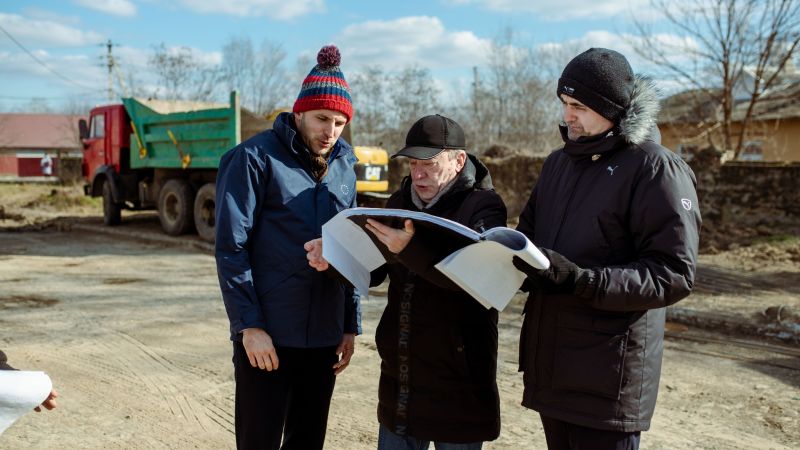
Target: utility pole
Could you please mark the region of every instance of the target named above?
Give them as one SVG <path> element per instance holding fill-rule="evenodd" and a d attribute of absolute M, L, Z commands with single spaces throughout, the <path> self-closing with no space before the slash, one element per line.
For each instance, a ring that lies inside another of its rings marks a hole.
<path fill-rule="evenodd" d="M 108 99 L 109 103 L 114 102 L 113 93 L 113 70 L 115 63 L 112 52 L 113 42 L 109 39 L 106 44 L 107 48 L 107 57 L 108 79 Z"/>

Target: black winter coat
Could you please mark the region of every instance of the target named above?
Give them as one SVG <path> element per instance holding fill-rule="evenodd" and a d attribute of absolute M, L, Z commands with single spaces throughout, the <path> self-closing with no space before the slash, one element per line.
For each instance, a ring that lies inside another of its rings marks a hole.
<path fill-rule="evenodd" d="M 693 287 L 701 221 L 692 170 L 675 154 L 644 137 L 652 122 L 639 110 L 636 124 L 627 123 L 604 136 L 577 142 L 567 140 L 564 128 L 565 147 L 549 155 L 520 219 L 518 230 L 526 234 L 536 245 L 554 250 L 583 268 L 593 269 L 589 299 L 557 292 L 545 285 L 531 288 L 520 340 L 520 370 L 525 371 L 523 405 L 539 411 L 542 415 L 588 427 L 629 432 L 648 430 L 654 412 L 661 368 L 666 307 L 687 296 Z"/>
<path fill-rule="evenodd" d="M 437 250 L 436 242 L 423 242 L 418 233 L 397 257 L 397 261 L 388 263 L 373 272 L 372 285 L 379 284 L 389 275 L 388 303 L 376 331 L 376 341 L 381 360 L 378 414 L 379 422 L 395 433 L 425 440 L 461 443 L 494 440 L 500 433 L 499 397 L 496 382 L 496 366 L 498 335 L 497 324 L 498 314 L 496 309 L 487 309 L 444 277 L 433 266 L 447 255 Z M 488 170 L 475 158 L 470 156 L 454 187 L 424 212 L 456 221 L 479 231 L 506 224 L 506 208 L 501 198 L 493 191 Z M 387 208 L 418 210 L 411 200 L 411 180 L 407 177 L 400 188 L 387 202 Z"/>

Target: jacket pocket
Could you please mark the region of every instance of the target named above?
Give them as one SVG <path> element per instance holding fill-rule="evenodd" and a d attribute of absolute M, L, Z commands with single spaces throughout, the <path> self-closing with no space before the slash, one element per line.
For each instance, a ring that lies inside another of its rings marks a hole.
<path fill-rule="evenodd" d="M 602 265 L 609 265 L 620 264 L 630 260 L 633 254 L 632 241 L 630 234 L 627 230 L 627 226 L 611 214 L 603 213 L 597 217 L 594 223 L 595 233 L 597 236 L 603 256 Z"/>
<path fill-rule="evenodd" d="M 628 332 L 618 333 L 600 329 L 589 329 L 569 327 L 557 327 L 556 350 L 553 372 L 553 388 L 588 393 L 616 400 L 620 397 Z"/>
<path fill-rule="evenodd" d="M 253 279 L 254 287 L 258 296 L 261 297 L 268 295 L 281 286 L 289 282 L 290 278 L 296 275 L 307 267 L 307 261 L 297 262 L 293 264 L 283 257 L 278 264 L 265 264 L 257 270 L 253 270 Z"/>

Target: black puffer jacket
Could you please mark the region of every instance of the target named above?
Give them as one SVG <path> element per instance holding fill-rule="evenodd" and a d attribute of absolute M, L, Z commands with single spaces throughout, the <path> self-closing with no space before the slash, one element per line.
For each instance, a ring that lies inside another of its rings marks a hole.
<path fill-rule="evenodd" d="M 647 138 L 658 110 L 652 85 L 638 78 L 630 110 L 621 125 L 602 137 L 569 141 L 562 126 L 565 146 L 548 157 L 529 201 L 521 215 L 518 228 L 538 246 L 555 250 L 581 267 L 594 269 L 589 298 L 551 292 L 546 286 L 532 287 L 526 309 L 520 344 L 520 370 L 524 370 L 524 405 L 552 418 L 589 427 L 629 432 L 648 430 L 654 410 L 660 377 L 666 307 L 687 296 L 693 287 L 701 221 L 693 172 L 678 156 Z"/>
<path fill-rule="evenodd" d="M 497 333 L 497 310 L 488 310 L 441 275 L 433 266 L 447 255 L 437 249 L 437 242 L 425 241 L 418 233 L 398 256 L 396 261 L 385 265 L 373 272 L 372 285 L 379 284 L 388 275 L 390 280 L 387 305 L 376 331 L 376 343 L 382 361 L 379 394 L 378 416 L 380 423 L 396 433 L 426 440 L 459 443 L 494 440 L 500 433 L 499 397 L 496 383 Z M 501 198 L 493 191 L 488 170 L 475 158 L 471 156 L 452 188 L 424 212 L 456 221 L 479 231 L 506 224 L 506 208 Z M 400 189 L 388 200 L 387 207 L 418 211 L 411 198 L 411 181 L 407 176 Z"/>

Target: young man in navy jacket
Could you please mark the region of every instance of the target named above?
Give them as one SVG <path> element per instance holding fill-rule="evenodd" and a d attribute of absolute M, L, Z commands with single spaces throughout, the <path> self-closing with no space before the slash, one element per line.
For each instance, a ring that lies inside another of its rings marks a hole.
<path fill-rule="evenodd" d="M 309 268 L 303 243 L 321 236 L 321 226 L 338 212 L 356 205 L 354 166 L 357 160 L 350 145 L 340 138 L 344 125 L 352 119 L 353 110 L 349 88 L 339 67 L 339 50 L 330 45 L 319 52 L 317 64 L 304 81 L 292 113 L 283 113 L 277 117 L 272 128 L 235 147 L 223 156 L 218 173 L 216 208 L 216 261 L 222 295 L 230 322 L 236 385 L 235 423 L 237 447 L 251 449 L 279 449 L 308 449 L 321 449 L 324 443 L 328 412 L 336 375 L 346 368 L 353 354 L 355 336 L 360 333 L 360 313 L 357 293 L 339 281 Z"/>

